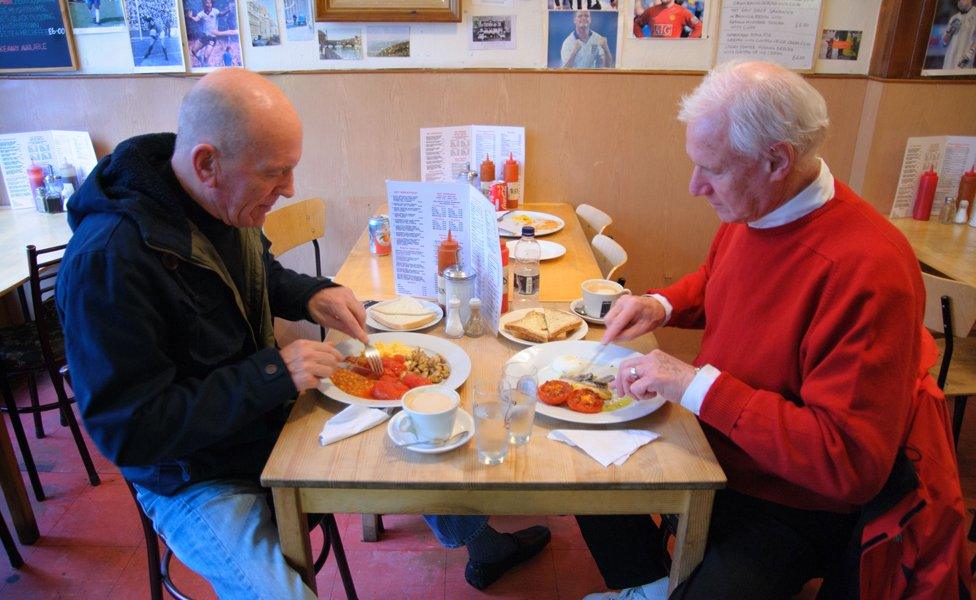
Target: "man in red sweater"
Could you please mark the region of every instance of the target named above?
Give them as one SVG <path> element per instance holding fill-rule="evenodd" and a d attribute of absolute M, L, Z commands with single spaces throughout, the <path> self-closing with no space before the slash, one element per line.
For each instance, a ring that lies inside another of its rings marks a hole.
<path fill-rule="evenodd" d="M 638 0 L 635 4 L 635 16 L 633 30 L 636 38 L 648 37 L 681 38 L 683 27 L 687 26 L 691 31 L 689 38 L 700 38 L 702 31 L 702 22 L 687 9 L 676 4 L 674 0 L 667 0 L 659 4 L 655 4 L 641 11 L 642 3 Z M 645 27 L 649 28 L 645 35 Z"/>
<path fill-rule="evenodd" d="M 686 151 L 694 165 L 689 192 L 707 199 L 722 221 L 703 266 L 667 288 L 619 300 L 607 315 L 603 342 L 631 339 L 665 325 L 705 329 L 700 353 L 692 365 L 658 350 L 623 363 L 614 384 L 620 393 L 646 399 L 656 393 L 696 414 L 728 479 L 728 488 L 716 494 L 705 558 L 671 598 L 789 598 L 813 578 L 824 578 L 823 597 L 968 597 L 962 501 L 943 397 L 926 372 L 935 359 L 934 344 L 922 327 L 925 293 L 916 258 L 904 237 L 879 213 L 833 176 L 818 154 L 828 123 L 824 98 L 800 76 L 772 64 L 755 62 L 718 66 L 682 104 L 679 119 L 687 124 Z M 592 598 L 652 598 L 667 592 L 660 531 L 648 516 L 578 517 L 580 527 L 609 587 L 636 587 Z"/>

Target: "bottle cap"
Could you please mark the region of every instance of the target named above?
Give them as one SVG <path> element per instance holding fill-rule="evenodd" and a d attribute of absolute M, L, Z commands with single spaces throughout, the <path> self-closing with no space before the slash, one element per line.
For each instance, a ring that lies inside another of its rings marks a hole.
<path fill-rule="evenodd" d="M 459 307 L 460 305 L 460 299 L 457 297 L 451 297 L 448 303 L 450 307 Z"/>
<path fill-rule="evenodd" d="M 480 308 L 482 303 L 480 299 L 475 297 L 469 300 L 469 304 L 471 308 Z"/>
<path fill-rule="evenodd" d="M 527 225 L 522 227 L 522 237 L 534 237 L 535 233 L 534 226 Z"/>

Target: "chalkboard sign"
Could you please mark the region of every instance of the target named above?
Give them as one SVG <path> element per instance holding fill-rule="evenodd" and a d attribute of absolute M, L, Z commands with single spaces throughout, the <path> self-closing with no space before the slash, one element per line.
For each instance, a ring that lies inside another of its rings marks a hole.
<path fill-rule="evenodd" d="M 63 0 L 0 0 L 0 72 L 25 71 L 56 71 L 77 70 L 77 65 L 70 28 Z"/>

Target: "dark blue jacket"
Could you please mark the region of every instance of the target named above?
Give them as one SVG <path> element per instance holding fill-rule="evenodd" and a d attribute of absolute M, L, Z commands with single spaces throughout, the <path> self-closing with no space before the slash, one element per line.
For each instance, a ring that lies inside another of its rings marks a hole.
<path fill-rule="evenodd" d="M 233 288 L 213 270 L 190 262 L 191 226 L 183 208 L 184 193 L 167 170 L 176 137 L 171 134 L 153 134 L 128 139 L 102 160 L 70 201 L 68 219 L 74 233 L 64 256 L 58 280 L 57 303 L 65 333 L 67 358 L 84 424 L 101 452 L 120 467 L 126 479 L 166 496 L 188 484 L 214 478 L 243 478 L 256 481 L 285 420 L 285 404 L 298 394 L 277 349 L 264 345 L 236 301 Z M 307 302 L 313 293 L 333 283 L 284 269 L 270 253 L 264 237 L 264 267 L 272 315 L 291 320 L 308 319 Z"/>

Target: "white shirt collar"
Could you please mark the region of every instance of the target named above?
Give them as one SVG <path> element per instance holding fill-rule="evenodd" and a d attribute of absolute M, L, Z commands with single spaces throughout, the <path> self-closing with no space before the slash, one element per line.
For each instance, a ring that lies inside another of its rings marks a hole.
<path fill-rule="evenodd" d="M 818 177 L 809 185 L 788 201 L 771 212 L 747 224 L 751 227 L 761 229 L 777 227 L 795 221 L 822 206 L 834 196 L 834 179 L 824 160 L 820 159 L 820 171 Z"/>

